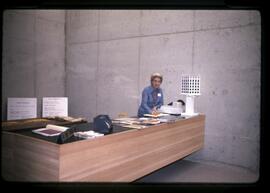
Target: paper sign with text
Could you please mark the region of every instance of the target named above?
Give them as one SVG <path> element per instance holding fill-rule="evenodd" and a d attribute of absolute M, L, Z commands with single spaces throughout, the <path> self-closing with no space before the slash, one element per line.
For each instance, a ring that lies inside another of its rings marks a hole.
<path fill-rule="evenodd" d="M 21 119 L 36 118 L 37 116 L 37 98 L 8 98 L 7 109 L 7 120 L 16 120 Z"/>
<path fill-rule="evenodd" d="M 45 97 L 43 98 L 42 111 L 42 115 L 43 117 L 54 116 L 68 116 L 68 98 L 66 97 Z"/>

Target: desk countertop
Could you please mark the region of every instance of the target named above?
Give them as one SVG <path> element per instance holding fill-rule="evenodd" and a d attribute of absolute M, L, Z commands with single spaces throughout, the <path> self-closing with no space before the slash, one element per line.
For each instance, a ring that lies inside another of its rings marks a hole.
<path fill-rule="evenodd" d="M 51 142 L 56 143 L 57 143 L 57 140 L 58 136 L 45 136 L 37 134 L 32 132 L 33 129 L 29 128 L 27 129 L 23 129 L 12 131 L 11 132 L 36 138 Z M 77 124 L 69 126 L 67 127 L 71 128 L 75 128 L 79 130 L 80 131 L 84 131 L 93 130 L 93 123 L 89 122 L 91 123 L 85 123 Z M 113 128 L 113 133 L 116 133 L 128 130 L 130 130 L 130 128 L 126 128 L 116 125 L 114 125 Z M 65 143 L 70 143 L 75 141 L 84 140 L 86 140 L 85 139 L 74 136 L 72 136 L 72 137 L 65 141 Z"/>
<path fill-rule="evenodd" d="M 9 131 L 12 132 L 23 135 L 29 136 L 35 138 L 41 139 L 47 141 L 58 144 L 57 143 L 57 140 L 58 136 L 43 136 L 32 132 L 33 128 L 28 128 L 24 129 L 14 130 Z M 93 130 L 93 123 L 91 122 L 87 122 L 89 123 L 79 123 L 71 125 L 66 125 L 66 127 L 73 128 L 75 128 L 80 131 L 86 131 Z M 131 130 L 134 128 L 122 127 L 122 126 L 117 124 L 113 124 L 113 133 L 118 133 L 124 131 Z M 85 139 L 77 137 L 73 135 L 73 136 L 66 140 L 64 144 L 69 143 L 81 140 L 85 140 Z M 167 119 L 171 121 L 177 121 L 182 120 L 185 118 L 178 116 L 168 116 Z"/>

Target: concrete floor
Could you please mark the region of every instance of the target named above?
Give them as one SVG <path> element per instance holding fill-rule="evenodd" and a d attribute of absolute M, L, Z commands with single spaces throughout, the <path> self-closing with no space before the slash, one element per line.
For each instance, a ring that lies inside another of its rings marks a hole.
<path fill-rule="evenodd" d="M 211 183 L 252 183 L 257 181 L 259 175 L 253 172 L 243 168 L 235 166 L 220 163 L 212 162 L 196 162 L 185 160 L 179 160 L 172 164 L 150 174 L 136 181 L 140 183 L 177 183 L 182 182 L 187 183 L 191 182 L 192 183 L 202 182 Z"/>

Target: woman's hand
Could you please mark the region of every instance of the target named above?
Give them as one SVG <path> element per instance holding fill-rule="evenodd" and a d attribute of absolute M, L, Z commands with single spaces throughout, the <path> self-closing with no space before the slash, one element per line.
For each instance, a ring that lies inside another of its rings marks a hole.
<path fill-rule="evenodd" d="M 158 112 L 156 107 L 155 106 L 152 110 L 152 114 L 155 115 L 159 114 L 159 112 Z"/>

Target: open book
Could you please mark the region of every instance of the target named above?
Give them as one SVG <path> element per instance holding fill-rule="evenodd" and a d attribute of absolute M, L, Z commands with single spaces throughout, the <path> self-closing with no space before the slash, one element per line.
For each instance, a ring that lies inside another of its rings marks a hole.
<path fill-rule="evenodd" d="M 67 127 L 60 126 L 48 124 L 47 126 L 46 124 L 46 128 L 41 128 L 33 130 L 31 131 L 37 134 L 43 135 L 46 136 L 56 136 L 60 134 L 68 129 Z"/>

